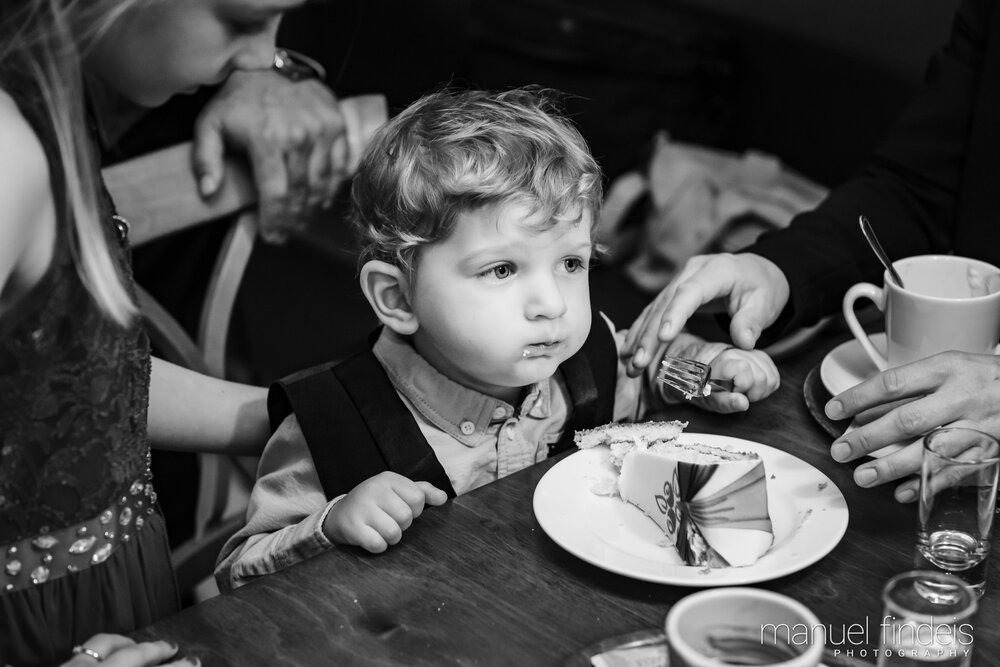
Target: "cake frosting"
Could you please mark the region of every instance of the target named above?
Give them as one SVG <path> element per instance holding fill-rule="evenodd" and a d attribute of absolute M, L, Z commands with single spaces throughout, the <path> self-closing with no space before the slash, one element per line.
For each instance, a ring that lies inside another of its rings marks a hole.
<path fill-rule="evenodd" d="M 681 443 L 677 440 L 687 422 L 670 421 L 632 424 L 614 424 L 576 432 L 575 443 L 582 449 L 606 444 L 611 450 L 611 461 L 619 472 L 618 493 L 623 500 L 637 506 L 659 526 L 687 565 L 706 567 L 746 566 L 755 563 L 771 546 L 773 535 L 767 504 L 766 473 L 759 455 L 730 448 L 693 443 Z"/>

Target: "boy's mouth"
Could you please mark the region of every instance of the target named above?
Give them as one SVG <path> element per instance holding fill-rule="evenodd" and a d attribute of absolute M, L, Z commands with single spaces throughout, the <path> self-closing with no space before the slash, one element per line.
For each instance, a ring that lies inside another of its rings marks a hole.
<path fill-rule="evenodd" d="M 522 358 L 528 358 L 546 356 L 551 354 L 560 347 L 562 341 L 554 340 L 533 343 L 523 348 L 522 353 Z"/>

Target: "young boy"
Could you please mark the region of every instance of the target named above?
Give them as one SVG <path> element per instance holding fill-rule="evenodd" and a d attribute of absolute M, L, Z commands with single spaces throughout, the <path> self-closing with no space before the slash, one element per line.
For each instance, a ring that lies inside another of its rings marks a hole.
<path fill-rule="evenodd" d="M 372 348 L 340 364 L 308 370 L 272 387 L 269 406 L 275 431 L 263 455 L 248 510 L 248 524 L 225 546 L 215 575 L 224 590 L 344 543 L 380 553 L 393 544 L 423 509 L 517 471 L 572 445 L 572 431 L 616 420 L 635 419 L 667 402 L 664 388 L 647 377 L 628 378 L 618 360 L 615 332 L 608 319 L 591 311 L 587 271 L 593 255 L 593 226 L 602 198 L 600 171 L 576 128 L 550 111 L 539 93 L 517 90 L 499 94 L 482 92 L 436 93 L 419 100 L 380 131 L 364 157 L 353 184 L 354 205 L 363 238 L 361 286 L 383 326 Z M 740 410 L 777 389 L 778 373 L 768 356 L 682 335 L 667 352 L 712 363 L 717 375 L 735 380 L 735 392 L 709 396 L 704 405 L 720 411 Z"/>

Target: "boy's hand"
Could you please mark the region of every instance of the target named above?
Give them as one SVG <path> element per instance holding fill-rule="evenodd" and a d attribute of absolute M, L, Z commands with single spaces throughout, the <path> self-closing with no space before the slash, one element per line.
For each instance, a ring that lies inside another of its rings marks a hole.
<path fill-rule="evenodd" d="M 742 412 L 749 408 L 749 403 L 763 399 L 775 391 L 780 383 L 779 372 L 770 357 L 762 351 L 728 348 L 717 355 L 710 363 L 712 367 L 712 377 L 733 380 L 734 392 L 714 392 L 704 399 L 699 399 L 705 408 L 720 413 Z"/>
<path fill-rule="evenodd" d="M 445 492 L 424 481 L 415 482 L 396 473 L 386 471 L 368 479 L 358 485 L 332 507 L 324 522 L 323 529 L 328 538 L 335 543 L 359 546 L 373 553 L 380 553 L 401 540 L 402 533 L 423 510 L 426 505 L 440 506 L 448 499 Z"/>

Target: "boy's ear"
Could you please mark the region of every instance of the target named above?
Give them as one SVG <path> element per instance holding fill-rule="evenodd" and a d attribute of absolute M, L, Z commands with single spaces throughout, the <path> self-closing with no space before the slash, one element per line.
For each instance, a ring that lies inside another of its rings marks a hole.
<path fill-rule="evenodd" d="M 413 335 L 417 330 L 419 325 L 408 298 L 408 279 L 404 272 L 398 267 L 380 260 L 370 260 L 363 265 L 360 274 L 361 288 L 379 320 L 393 331 L 401 335 Z"/>

